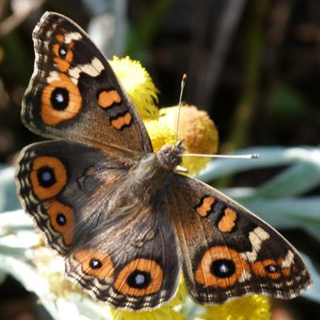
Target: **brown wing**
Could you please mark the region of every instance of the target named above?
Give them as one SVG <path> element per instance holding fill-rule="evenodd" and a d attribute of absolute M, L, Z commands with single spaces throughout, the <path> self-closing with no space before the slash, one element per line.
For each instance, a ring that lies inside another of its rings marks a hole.
<path fill-rule="evenodd" d="M 45 235 L 49 245 L 65 256 L 80 239 L 86 239 L 86 235 L 100 220 L 105 218 L 108 200 L 127 175 L 129 170 L 135 163 L 123 154 L 114 155 L 101 152 L 101 150 L 66 141 L 51 141 L 30 145 L 22 150 L 17 165 L 17 175 L 18 194 L 25 211 L 31 215 Z"/>
<path fill-rule="evenodd" d="M 173 298 L 178 286 L 181 264 L 178 254 L 178 246 L 173 227 L 170 221 L 168 203 L 161 198 L 147 204 L 141 199 L 130 196 L 130 190 L 128 190 L 126 204 L 116 209 L 112 217 L 92 230 L 87 239 L 78 245 L 69 256 L 66 261 L 66 270 L 68 275 L 73 278 L 94 297 L 120 309 L 133 310 L 148 310 L 159 306 Z"/>
<path fill-rule="evenodd" d="M 210 304 L 221 303 L 236 297 L 252 293 L 260 293 L 280 298 L 289 299 L 298 295 L 310 286 L 311 280 L 309 271 L 296 249 L 275 230 L 253 214 L 232 200 L 215 189 L 197 180 L 177 175 L 172 181 L 171 194 L 171 209 L 182 255 L 184 275 L 191 295 L 195 301 L 201 304 Z"/>
<path fill-rule="evenodd" d="M 147 132 L 139 115 L 119 83 L 112 69 L 105 58 L 81 28 L 69 19 L 59 14 L 47 12 L 43 16 L 33 32 L 35 55 L 35 69 L 23 101 L 22 120 L 29 129 L 39 134 L 51 137 L 60 137 L 74 141 L 83 142 L 88 145 L 101 147 L 106 146 L 135 151 L 152 152 L 152 146 Z"/>

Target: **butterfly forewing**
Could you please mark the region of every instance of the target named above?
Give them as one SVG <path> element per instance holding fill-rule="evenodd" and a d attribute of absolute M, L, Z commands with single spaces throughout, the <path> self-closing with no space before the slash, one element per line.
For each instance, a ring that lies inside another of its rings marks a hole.
<path fill-rule="evenodd" d="M 299 254 L 292 245 L 270 226 L 231 199 L 209 186 L 194 179 L 177 175 L 172 184 L 171 211 L 176 229 L 182 254 L 184 275 L 190 292 L 195 301 L 202 304 L 209 304 L 222 303 L 236 297 L 248 294 L 260 293 L 280 298 L 287 299 L 295 297 L 308 288 L 311 282 L 309 271 Z"/>
<path fill-rule="evenodd" d="M 141 119 L 127 95 L 123 90 L 112 69 L 106 59 L 93 43 L 82 29 L 69 19 L 56 13 L 45 13 L 33 32 L 36 61 L 35 59 L 35 70 L 23 101 L 22 118 L 26 126 L 36 133 L 52 137 L 60 137 L 86 143 L 86 145 L 115 147 L 133 151 L 152 152 L 151 142 Z"/>

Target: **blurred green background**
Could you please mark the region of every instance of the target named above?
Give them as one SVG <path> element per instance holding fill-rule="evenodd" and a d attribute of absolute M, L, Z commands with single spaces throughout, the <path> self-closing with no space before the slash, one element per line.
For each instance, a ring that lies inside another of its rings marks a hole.
<path fill-rule="evenodd" d="M 219 128 L 221 154 L 256 146 L 251 151 L 261 151 L 261 162 L 241 164 L 217 161 L 201 175 L 202 179 L 219 187 L 225 188 L 226 192 L 277 227 L 300 250 L 307 254 L 317 286 L 314 293 L 288 302 L 278 300 L 273 303 L 273 320 L 317 319 L 320 312 L 320 283 L 319 276 L 320 252 L 320 151 L 320 0 L 314 0 L 182 0 L 4 0 L 0 0 L 0 212 L 20 208 L 14 196 L 14 187 L 11 169 L 17 154 L 23 146 L 41 139 L 27 130 L 20 121 L 21 100 L 32 73 L 34 60 L 31 34 L 35 25 L 46 10 L 59 12 L 71 18 L 84 28 L 108 58 L 129 56 L 134 59 L 139 59 L 149 72 L 160 92 L 160 107 L 177 104 L 182 74 L 187 72 L 188 78 L 183 100 L 208 112 Z M 13 278 L 7 277 L 0 287 L 0 320 L 21 320 L 52 319 L 44 311 L 35 306 L 36 297 L 26 291 Z M 293 150 L 297 151 L 294 155 L 287 153 Z"/>

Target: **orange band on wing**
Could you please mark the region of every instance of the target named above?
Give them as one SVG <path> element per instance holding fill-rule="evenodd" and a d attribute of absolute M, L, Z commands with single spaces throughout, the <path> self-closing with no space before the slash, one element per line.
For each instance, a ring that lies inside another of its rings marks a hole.
<path fill-rule="evenodd" d="M 74 212 L 71 207 L 65 205 L 57 201 L 53 201 L 48 205 L 47 212 L 50 218 L 51 225 L 53 229 L 61 234 L 66 245 L 70 245 L 72 242 L 74 231 L 75 224 L 74 217 Z"/>
<path fill-rule="evenodd" d="M 110 90 L 108 91 L 104 90 L 100 92 L 98 98 L 98 102 L 99 106 L 105 109 L 110 107 L 113 106 L 113 105 L 121 102 L 121 99 L 117 91 L 115 90 Z"/>
<path fill-rule="evenodd" d="M 134 260 L 129 263 L 120 271 L 118 276 L 114 284 L 116 290 L 120 293 L 127 296 L 134 296 L 139 297 L 152 294 L 158 292 L 161 287 L 163 279 L 163 273 L 162 269 L 155 261 L 147 259 L 142 258 Z M 137 282 L 135 285 L 135 279 Z M 138 283 L 140 279 L 141 283 Z"/>
<path fill-rule="evenodd" d="M 130 126 L 132 120 L 132 116 L 131 116 L 130 112 L 126 112 L 123 116 L 120 116 L 116 118 L 111 120 L 111 123 L 114 128 L 118 130 L 122 130 L 124 127 L 129 126 Z"/>
<path fill-rule="evenodd" d="M 97 250 L 93 249 L 81 249 L 74 254 L 75 259 L 76 259 L 81 263 L 82 271 L 86 274 L 94 276 L 99 278 L 99 280 L 106 280 L 106 278 L 112 278 L 114 274 L 114 268 L 111 260 L 109 255 L 102 251 Z"/>
<path fill-rule="evenodd" d="M 237 215 L 235 211 L 229 208 L 227 208 L 224 210 L 224 214 L 221 218 L 218 223 L 218 226 L 219 230 L 225 233 L 228 233 L 232 231 L 236 224 L 235 222 L 237 218 Z"/>
<path fill-rule="evenodd" d="M 61 34 L 57 34 L 56 37 L 56 39 L 60 42 L 64 42 L 64 36 Z"/>
<path fill-rule="evenodd" d="M 208 214 L 212 209 L 213 204 L 215 203 L 215 199 L 214 198 L 210 196 L 205 196 L 200 203 L 196 208 L 196 211 L 199 215 L 204 217 L 208 215 Z"/>
<path fill-rule="evenodd" d="M 63 188 L 67 182 L 67 174 L 66 169 L 62 162 L 58 158 L 52 157 L 37 157 L 33 162 L 32 166 L 32 170 L 30 176 L 33 191 L 37 197 L 41 200 L 50 198 L 56 196 Z"/>
<path fill-rule="evenodd" d="M 56 80 L 51 82 L 44 90 L 42 94 L 41 101 L 41 117 L 45 124 L 52 126 L 56 125 L 62 122 L 73 118 L 78 115 L 81 109 L 82 105 L 82 98 L 79 90 L 77 86 L 64 74 L 60 74 L 60 80 Z M 59 92 L 60 89 L 60 96 L 58 96 Z"/>

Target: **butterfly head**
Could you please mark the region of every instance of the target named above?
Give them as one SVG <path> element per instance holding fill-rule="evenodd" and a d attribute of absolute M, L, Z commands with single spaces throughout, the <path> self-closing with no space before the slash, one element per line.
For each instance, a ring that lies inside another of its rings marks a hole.
<path fill-rule="evenodd" d="M 174 170 L 176 166 L 180 165 L 182 161 L 182 156 L 181 158 L 182 153 L 187 149 L 183 146 L 183 141 L 179 141 L 175 146 L 168 145 L 164 145 L 157 154 L 157 156 L 162 166 L 169 171 L 173 171 Z"/>

